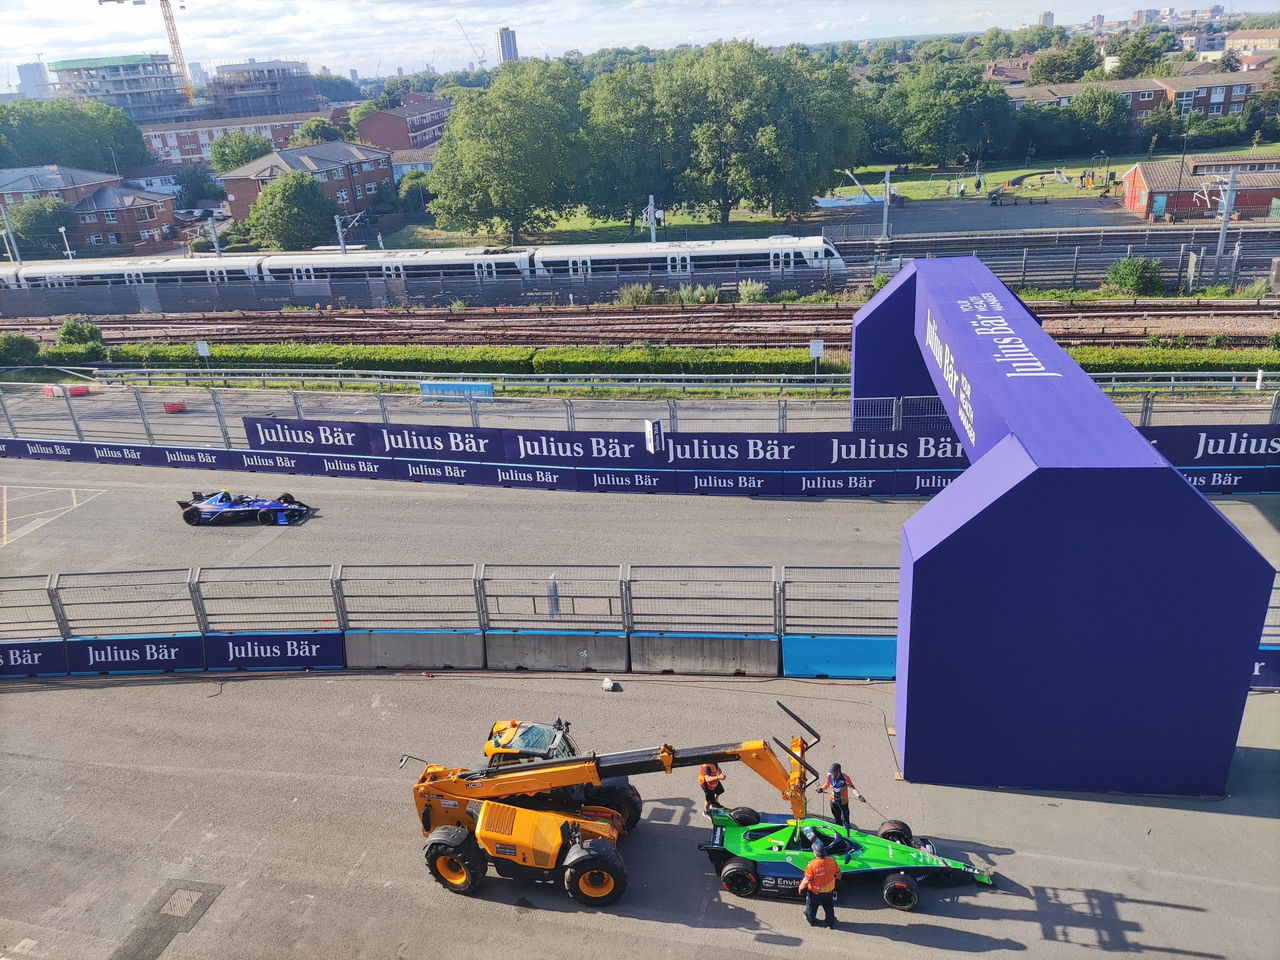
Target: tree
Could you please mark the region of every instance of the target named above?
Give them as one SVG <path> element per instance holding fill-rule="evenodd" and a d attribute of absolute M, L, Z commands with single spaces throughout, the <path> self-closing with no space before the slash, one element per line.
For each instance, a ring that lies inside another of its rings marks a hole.
<path fill-rule="evenodd" d="M 447 120 L 445 136 L 428 181 L 435 198 L 429 206 L 444 228 L 474 230 L 497 227 L 518 243 L 525 232 L 548 226 L 570 203 L 581 199 L 580 178 L 582 159 L 579 101 L 582 91 L 581 79 L 565 63 L 530 60 L 503 65 L 489 90 L 463 94 Z"/>
<path fill-rule="evenodd" d="M 1163 143 L 1170 144 L 1184 132 L 1185 126 L 1183 120 L 1170 102 L 1166 101 L 1138 121 L 1141 129 L 1146 133 L 1157 139 L 1157 143 Z"/>
<path fill-rule="evenodd" d="M 1280 13 L 1275 14 L 1258 15 L 1245 18 L 1241 23 L 1241 29 L 1276 29 L 1280 28 Z"/>
<path fill-rule="evenodd" d="M 248 134 L 241 131 L 232 131 L 212 141 L 210 148 L 210 157 L 213 168 L 220 173 L 225 173 L 271 152 L 273 148 L 271 140 L 261 134 Z"/>
<path fill-rule="evenodd" d="M 289 147 L 312 145 L 319 143 L 343 140 L 343 133 L 338 127 L 328 120 L 321 118 L 311 118 L 305 122 L 289 141 Z"/>
<path fill-rule="evenodd" d="M 312 79 L 317 93 L 330 102 L 352 101 L 361 98 L 360 88 L 352 81 L 344 77 L 328 74 L 314 74 Z"/>
<path fill-rule="evenodd" d="M 1079 70 L 1076 57 L 1066 50 L 1048 50 L 1039 54 L 1032 63 L 1028 75 L 1028 83 L 1036 85 L 1073 82 L 1079 79 L 1083 72 Z"/>
<path fill-rule="evenodd" d="M 306 249 L 320 244 L 332 237 L 334 230 L 334 217 L 341 212 L 337 204 L 326 195 L 311 175 L 303 171 L 292 171 L 281 176 L 264 188 L 252 207 L 247 222 L 249 233 L 254 243 L 263 247 L 288 250 Z"/>
<path fill-rule="evenodd" d="M 968 64 L 926 64 L 917 67 L 895 87 L 892 107 L 900 118 L 904 141 L 916 159 L 944 165 L 957 160 L 973 160 L 1006 150 L 1014 128 L 1014 112 L 1009 99 L 999 82 L 981 79 L 979 67 Z"/>
<path fill-rule="evenodd" d="M 1218 68 L 1224 72 L 1239 72 L 1242 68 L 1241 58 L 1238 51 L 1234 49 L 1227 49 L 1223 54 L 1218 63 Z"/>
<path fill-rule="evenodd" d="M 434 196 L 430 191 L 429 172 L 421 170 L 411 170 L 399 179 L 398 186 L 398 195 L 402 211 L 408 213 L 423 213 Z"/>
<path fill-rule="evenodd" d="M 67 318 L 59 329 L 55 341 L 57 345 L 81 345 L 95 343 L 101 344 L 103 340 L 101 329 L 82 315 L 74 315 Z"/>
<path fill-rule="evenodd" d="M 175 202 L 177 208 L 196 208 L 203 199 L 221 199 L 225 197 L 225 192 L 222 186 L 210 177 L 208 169 L 200 164 L 183 164 L 174 172 L 174 177 L 180 189 Z"/>
<path fill-rule="evenodd" d="M 383 108 L 378 105 L 376 100 L 371 100 L 360 104 L 349 111 L 348 118 L 349 125 L 354 128 L 358 122 L 376 113 L 380 112 Z"/>
<path fill-rule="evenodd" d="M 13 231 L 26 242 L 46 250 L 62 250 L 63 242 L 59 227 L 72 232 L 77 222 L 77 218 L 71 206 L 60 197 L 42 196 L 8 208 L 8 217 Z"/>
<path fill-rule="evenodd" d="M 601 219 L 627 218 L 633 228 L 651 193 L 664 205 L 673 201 L 675 179 L 678 172 L 674 147 L 665 129 L 658 122 L 654 89 L 654 72 L 639 64 L 631 64 L 596 78 L 584 94 L 585 138 L 589 160 L 586 171 L 585 204 L 590 214 Z"/>
<path fill-rule="evenodd" d="M 743 201 L 779 213 L 808 212 L 814 194 L 827 188 L 840 177 L 835 167 L 858 162 L 865 149 L 865 108 L 844 68 L 825 66 L 792 48 L 779 55 L 748 41 L 718 42 L 674 60 L 655 75 L 656 111 L 665 139 L 688 150 L 676 180 L 678 197 L 684 205 L 704 212 L 727 224 L 733 206 Z"/>
<path fill-rule="evenodd" d="M 1099 85 L 1090 85 L 1073 97 L 1068 109 L 1078 123 L 1079 145 L 1092 149 L 1103 147 L 1114 153 L 1118 144 L 1127 138 L 1129 123 L 1128 101 L 1120 94 Z"/>
<path fill-rule="evenodd" d="M 1008 58 L 1013 55 L 1014 47 L 1013 37 L 1007 32 L 997 27 L 991 27 L 982 36 L 979 43 L 978 51 L 981 57 L 986 60 L 995 60 Z"/>
<path fill-rule="evenodd" d="M 122 110 L 92 101 L 61 99 L 42 100 L 20 99 L 0 106 L 0 168 L 57 164 L 96 171 L 113 172 L 152 161 L 140 131 Z"/>

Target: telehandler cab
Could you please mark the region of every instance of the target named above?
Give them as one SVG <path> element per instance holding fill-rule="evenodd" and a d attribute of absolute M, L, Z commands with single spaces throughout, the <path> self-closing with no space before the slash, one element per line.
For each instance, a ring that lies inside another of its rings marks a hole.
<path fill-rule="evenodd" d="M 779 702 L 778 706 L 815 739 L 792 738 L 789 746 L 775 737 L 774 741 L 790 759 L 789 770 L 766 741 L 758 740 L 681 749 L 670 746 L 602 754 L 583 754 L 502 764 L 476 771 L 427 763 L 412 792 L 425 841 L 424 852 L 429 873 L 445 888 L 459 894 L 474 894 L 484 881 L 490 862 L 501 877 L 560 883 L 572 899 L 588 906 L 605 906 L 621 898 L 627 887 L 627 870 L 616 844 L 627 828 L 623 815 L 603 804 L 584 804 L 571 813 L 563 809 L 532 809 L 525 804 L 531 796 L 539 800 L 574 787 L 601 788 L 609 779 L 710 763 L 743 762 L 780 792 L 798 820 L 806 815 L 806 790 L 817 773 L 804 756 L 821 738 L 817 731 Z M 400 765 L 411 759 L 421 759 L 403 754 Z"/>

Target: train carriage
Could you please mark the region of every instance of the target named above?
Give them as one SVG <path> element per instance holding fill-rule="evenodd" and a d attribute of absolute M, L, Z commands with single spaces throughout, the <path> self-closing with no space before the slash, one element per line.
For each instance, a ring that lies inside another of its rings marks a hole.
<path fill-rule="evenodd" d="M 227 283 L 250 282 L 258 279 L 261 256 L 232 256 L 217 258 L 196 258 L 94 259 L 30 262 L 18 269 L 23 286 L 36 288 L 87 287 L 127 285 L 189 283 Z"/>
<path fill-rule="evenodd" d="M 778 235 L 767 238 L 736 240 L 710 240 L 664 243 L 625 243 L 545 246 L 536 248 L 534 258 L 537 277 L 583 277 L 639 274 L 680 277 L 708 271 L 745 271 L 768 270 L 775 273 L 797 270 L 844 270 L 845 264 L 834 246 L 827 238 Z"/>
<path fill-rule="evenodd" d="M 284 280 L 305 282 L 330 281 L 484 279 L 514 279 L 528 276 L 531 271 L 531 251 L 526 248 L 460 248 L 455 250 L 364 251 L 346 254 L 284 254 L 268 256 L 263 260 L 263 279 L 268 280 Z"/>

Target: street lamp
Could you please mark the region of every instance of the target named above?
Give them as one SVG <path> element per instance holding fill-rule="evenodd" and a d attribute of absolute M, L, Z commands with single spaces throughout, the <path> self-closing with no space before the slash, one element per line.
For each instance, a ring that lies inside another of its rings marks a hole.
<path fill-rule="evenodd" d="M 61 234 L 66 254 L 69 260 L 74 259 L 75 255 L 69 244 L 65 226 L 59 226 L 57 231 Z"/>

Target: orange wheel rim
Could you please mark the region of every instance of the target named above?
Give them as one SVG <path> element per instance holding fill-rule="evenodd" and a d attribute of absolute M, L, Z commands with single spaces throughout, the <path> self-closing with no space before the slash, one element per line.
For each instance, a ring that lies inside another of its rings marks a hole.
<path fill-rule="evenodd" d="M 457 886 L 464 884 L 467 880 L 468 874 L 466 866 L 454 857 L 449 855 L 442 855 L 436 859 L 436 868 L 438 873 L 447 883 Z"/>
<path fill-rule="evenodd" d="M 580 891 L 589 896 L 594 897 L 606 896 L 614 890 L 615 882 L 610 874 L 602 870 L 592 870 L 583 874 L 578 881 Z"/>

